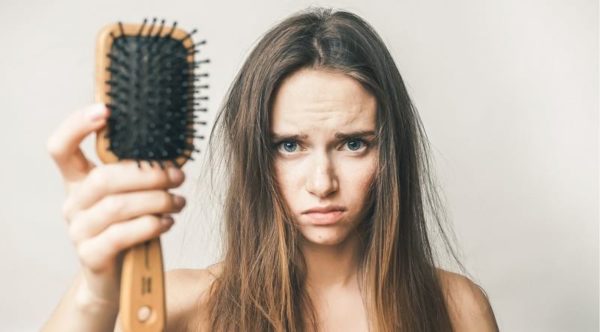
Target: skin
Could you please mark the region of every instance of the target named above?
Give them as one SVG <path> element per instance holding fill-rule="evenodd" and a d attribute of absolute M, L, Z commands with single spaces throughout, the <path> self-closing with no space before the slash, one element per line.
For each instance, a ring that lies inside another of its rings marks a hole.
<path fill-rule="evenodd" d="M 368 190 L 376 170 L 378 155 L 374 133 L 376 129 L 376 100 L 355 80 L 341 73 L 319 70 L 303 69 L 290 76 L 282 83 L 273 104 L 271 129 L 276 138 L 274 142 L 277 151 L 274 163 L 280 191 L 293 214 L 303 239 L 302 248 L 308 268 L 307 282 L 315 307 L 326 330 L 363 331 L 367 329 L 366 317 L 356 279 L 358 262 L 356 228 L 364 218 L 363 212 Z M 320 225 L 311 215 L 303 212 L 312 208 L 333 205 L 344 208 L 339 220 L 332 224 Z"/>
<path fill-rule="evenodd" d="M 367 331 L 367 318 L 357 280 L 357 237 L 353 231 L 362 222 L 367 190 L 376 170 L 378 156 L 374 136 L 370 135 L 340 139 L 336 133 L 369 132 L 376 130 L 376 100 L 354 79 L 337 72 L 310 69 L 302 69 L 284 80 L 275 97 L 271 117 L 273 145 L 277 152 L 274 160 L 279 189 L 292 212 L 303 239 L 302 248 L 308 267 L 308 290 L 314 305 L 323 331 Z M 437 269 L 446 296 L 452 322 L 456 331 L 498 331 L 490 304 L 480 288 L 465 276 Z M 168 274 L 168 283 L 174 285 L 172 303 L 191 303 L 175 315 L 181 318 L 182 324 L 173 323 L 173 328 L 194 330 L 197 325 L 209 332 L 203 307 L 206 300 L 208 287 L 221 270 L 217 263 L 205 270 L 175 270 Z M 338 205 L 345 208 L 341 218 L 331 225 L 316 225 L 313 218 L 303 212 L 314 206 Z M 197 290 L 200 305 L 185 299 L 189 293 L 190 287 Z"/>
<path fill-rule="evenodd" d="M 74 245 L 81 267 L 71 287 L 44 326 L 42 331 L 105 331 L 113 327 L 118 308 L 119 290 L 119 268 L 123 251 L 137 244 L 156 237 L 170 229 L 174 221 L 168 214 L 180 212 L 186 203 L 183 197 L 171 194 L 169 190 L 182 184 L 185 177 L 182 171 L 174 168 L 163 170 L 146 166 L 139 170 L 135 162 L 127 161 L 106 165 L 94 165 L 82 152 L 80 145 L 85 138 L 106 124 L 109 112 L 103 104 L 95 104 L 73 113 L 52 133 L 47 142 L 47 149 L 61 174 L 66 190 L 66 197 L 62 209 L 70 240 Z"/>
<path fill-rule="evenodd" d="M 354 80 L 340 73 L 306 69 L 297 72 L 283 82 L 276 96 L 272 113 L 272 134 L 277 134 L 273 143 L 277 152 L 275 163 L 279 188 L 291 210 L 303 238 L 302 247 L 308 266 L 308 291 L 315 306 L 323 331 L 367 331 L 366 313 L 356 279 L 357 263 L 357 239 L 354 231 L 362 220 L 367 190 L 376 168 L 377 152 L 374 148 L 376 138 L 371 135 L 341 139 L 335 133 L 366 132 L 375 130 L 376 100 Z M 63 210 L 70 238 L 76 249 L 82 268 L 76 279 L 44 326 L 42 331 L 105 331 L 114 326 L 114 331 L 121 331 L 117 315 L 119 286 L 116 272 L 120 253 L 127 248 L 168 231 L 173 223 L 172 218 L 163 223 L 155 215 L 178 213 L 185 206 L 185 198 L 168 193 L 170 189 L 180 186 L 184 180 L 184 173 L 174 169 L 163 171 L 158 168 L 140 170 L 131 162 L 95 166 L 85 157 L 79 147 L 83 140 L 106 123 L 109 111 L 101 105 L 93 105 L 72 114 L 48 139 L 48 150 L 61 172 L 67 191 Z M 177 269 L 166 273 L 167 303 L 167 331 L 208 331 L 206 302 L 210 285 L 221 272 L 221 266 L 216 264 L 206 269 Z M 494 316 L 487 299 L 479 287 L 464 276 L 438 269 L 455 331 L 498 331 Z M 304 213 L 307 209 L 332 204 L 346 208 L 334 225 L 316 225 L 315 219 Z M 305 135 L 291 141 L 290 135 Z"/>

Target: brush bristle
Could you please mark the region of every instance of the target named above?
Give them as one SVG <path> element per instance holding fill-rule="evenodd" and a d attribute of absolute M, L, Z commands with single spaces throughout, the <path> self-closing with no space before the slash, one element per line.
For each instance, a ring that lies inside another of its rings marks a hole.
<path fill-rule="evenodd" d="M 109 150 L 120 159 L 131 159 L 139 161 L 156 162 L 162 166 L 168 162 L 180 167 L 176 160 L 182 156 L 188 156 L 189 160 L 194 150 L 193 139 L 202 137 L 194 135 L 195 111 L 200 111 L 198 101 L 203 99 L 198 94 L 198 88 L 208 88 L 206 84 L 195 86 L 200 78 L 207 75 L 196 74 L 196 67 L 207 61 L 189 62 L 189 55 L 197 52 L 196 45 L 187 48 L 184 43 L 195 31 L 178 40 L 171 36 L 176 26 L 175 22 L 169 32 L 164 31 L 164 19 L 158 27 L 155 19 L 150 25 L 142 24 L 137 35 L 124 35 L 122 28 L 119 36 L 112 35 L 113 40 L 109 55 L 110 63 L 107 69 L 110 79 L 106 82 L 110 87 L 107 92 L 110 102 L 108 106 L 112 112 L 108 121 L 107 137 L 109 141 Z"/>

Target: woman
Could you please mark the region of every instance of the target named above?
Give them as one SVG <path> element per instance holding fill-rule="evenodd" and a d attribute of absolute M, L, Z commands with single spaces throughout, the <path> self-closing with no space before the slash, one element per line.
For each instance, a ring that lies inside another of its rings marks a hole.
<path fill-rule="evenodd" d="M 367 23 L 351 13 L 317 9 L 294 15 L 270 30 L 253 50 L 230 89 L 210 141 L 220 139 L 230 176 L 225 204 L 225 260 L 204 270 L 177 270 L 167 273 L 168 331 L 497 331 L 496 321 L 484 292 L 466 277 L 436 268 L 426 228 L 437 225 L 452 254 L 441 223 L 434 187 L 429 177 L 426 137 L 393 60 L 381 39 Z M 168 189 L 179 186 L 185 177 L 179 170 L 137 169 L 134 163 L 125 162 L 93 168 L 77 147 L 83 138 L 104 124 L 109 111 L 97 105 L 71 116 L 49 140 L 48 148 L 62 172 L 70 192 L 63 209 L 82 264 L 82 272 L 45 327 L 49 330 L 112 330 L 118 310 L 118 259 L 120 251 L 167 231 L 173 223 L 171 219 L 158 220 L 153 214 L 179 212 L 186 200 L 168 194 Z"/>

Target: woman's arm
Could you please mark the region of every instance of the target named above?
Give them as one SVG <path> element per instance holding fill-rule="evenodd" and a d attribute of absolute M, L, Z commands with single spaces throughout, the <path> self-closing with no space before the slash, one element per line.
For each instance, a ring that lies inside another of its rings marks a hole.
<path fill-rule="evenodd" d="M 83 287 L 84 279 L 80 271 L 67 292 L 57 306 L 49 319 L 40 330 L 44 332 L 57 331 L 112 331 L 116 320 L 118 309 L 113 303 L 107 302 L 97 299 L 90 293 L 86 291 L 88 287 Z"/>
<path fill-rule="evenodd" d="M 74 112 L 62 122 L 49 138 L 47 144 L 48 151 L 58 167 L 66 188 L 67 196 L 61 209 L 67 225 L 69 238 L 75 247 L 81 266 L 79 273 L 43 328 L 44 331 L 113 331 L 119 306 L 121 253 L 137 244 L 150 240 L 169 230 L 174 222 L 170 215 L 181 211 L 185 205 L 185 198 L 172 194 L 169 190 L 182 184 L 186 175 L 180 170 L 171 166 L 165 170 L 158 167 L 140 167 L 132 160 L 96 166 L 86 158 L 79 146 L 84 139 L 106 124 L 110 112 L 104 105 L 95 104 Z"/>
<path fill-rule="evenodd" d="M 41 330 L 42 332 L 59 331 L 111 331 L 122 332 L 118 315 L 118 306 L 101 301 L 97 301 L 86 294 L 85 288 L 80 286 L 84 280 L 79 273 L 71 286 Z M 165 277 L 167 307 L 167 322 L 166 331 L 183 331 L 187 330 L 197 323 L 201 326 L 205 326 L 204 308 L 202 304 L 206 299 L 204 294 L 213 279 L 207 270 L 178 269 L 166 272 Z"/>

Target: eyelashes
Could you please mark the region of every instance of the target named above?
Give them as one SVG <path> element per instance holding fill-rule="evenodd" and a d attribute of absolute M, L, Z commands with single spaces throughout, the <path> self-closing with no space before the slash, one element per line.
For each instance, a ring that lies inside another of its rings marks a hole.
<path fill-rule="evenodd" d="M 295 151 L 298 146 L 298 142 L 291 140 L 286 140 L 288 141 L 283 141 L 279 143 L 276 143 L 275 146 L 278 151 L 282 151 L 280 150 L 283 149 L 283 151 L 290 153 Z M 292 150 L 294 151 L 289 151 Z"/>
<path fill-rule="evenodd" d="M 301 143 L 294 139 L 284 139 L 277 142 L 273 143 L 273 148 L 278 152 L 285 154 L 292 154 L 296 153 L 300 151 Z M 347 148 L 346 149 L 351 152 L 362 152 L 370 148 L 370 143 L 366 140 L 362 138 L 357 137 L 347 139 L 342 142 L 342 146 Z"/>

